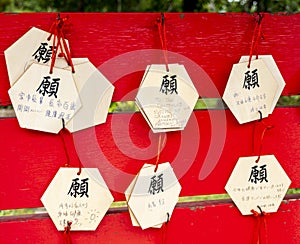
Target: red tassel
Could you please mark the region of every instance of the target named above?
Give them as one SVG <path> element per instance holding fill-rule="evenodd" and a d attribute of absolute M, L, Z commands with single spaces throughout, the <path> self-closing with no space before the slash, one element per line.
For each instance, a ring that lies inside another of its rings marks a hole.
<path fill-rule="evenodd" d="M 252 243 L 255 244 L 267 244 L 267 229 L 266 216 L 269 215 L 269 214 L 263 211 L 262 210 L 260 214 L 256 211 L 252 209 L 251 211 L 256 219 L 257 220 L 256 225 L 254 231 Z"/>
<path fill-rule="evenodd" d="M 162 228 L 162 244 L 165 244 L 166 242 L 166 241 L 167 237 L 166 239 L 167 225 L 168 225 L 170 216 L 168 212 L 167 214 L 167 221 L 163 223 Z"/>
<path fill-rule="evenodd" d="M 64 241 L 62 242 L 65 244 L 72 244 L 71 235 L 70 233 L 71 227 L 72 222 L 70 222 L 68 221 L 67 225 L 64 229 L 63 238 Z"/>
<path fill-rule="evenodd" d="M 72 62 L 71 54 L 64 37 L 64 36 L 63 30 L 65 22 L 69 19 L 66 17 L 61 19 L 59 15 L 56 20 L 52 25 L 50 29 L 50 35 L 47 40 L 50 40 L 51 36 L 54 35 L 53 39 L 52 52 L 51 62 L 50 69 L 50 73 L 52 73 L 56 58 L 56 54 L 60 49 L 60 53 L 57 55 L 60 57 L 64 57 L 69 65 L 70 65 L 72 69 L 72 73 L 76 72 L 75 71 L 74 66 Z"/>

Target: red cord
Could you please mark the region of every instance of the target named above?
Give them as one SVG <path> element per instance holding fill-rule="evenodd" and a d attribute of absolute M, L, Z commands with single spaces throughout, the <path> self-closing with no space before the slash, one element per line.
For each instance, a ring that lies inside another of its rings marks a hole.
<path fill-rule="evenodd" d="M 67 163 L 65 165 L 66 167 L 70 167 L 70 158 L 69 156 L 68 149 L 66 141 L 68 140 L 69 147 L 71 145 L 73 145 L 74 148 L 74 142 L 73 137 L 70 131 L 66 128 L 65 129 L 64 119 L 63 122 L 63 127 L 60 131 L 59 134 L 62 140 L 63 144 L 64 151 L 67 159 Z M 78 163 L 78 171 L 77 175 L 80 175 L 82 171 L 82 164 L 77 154 L 76 153 Z M 76 152 L 76 149 L 74 149 L 75 151 Z"/>
<path fill-rule="evenodd" d="M 254 126 L 253 124 L 252 135 L 252 154 L 254 154 L 255 148 L 255 132 L 258 123 L 262 123 L 265 127 L 263 131 L 260 139 L 260 143 L 258 157 L 255 162 L 258 163 L 260 159 L 261 155 L 262 145 L 265 133 L 266 133 L 266 131 L 271 129 L 275 126 L 271 125 L 266 125 L 262 119 L 262 115 L 261 111 L 257 111 L 260 113 L 260 119 L 255 121 Z"/>
<path fill-rule="evenodd" d="M 261 134 L 260 144 L 258 157 L 256 161 L 254 162 L 258 163 L 260 159 L 261 155 L 262 146 L 265 133 L 266 133 L 266 131 L 273 128 L 273 126 L 266 126 L 263 131 L 262 136 Z"/>
<path fill-rule="evenodd" d="M 253 52 L 256 52 L 256 58 L 258 58 L 258 46 L 260 39 L 264 38 L 263 37 L 262 30 L 262 20 L 264 16 L 260 14 L 259 13 L 259 18 L 256 23 L 253 34 L 251 44 L 250 52 L 249 57 L 248 68 L 250 68 L 251 60 L 252 60 Z"/>
<path fill-rule="evenodd" d="M 60 53 L 57 55 L 66 59 L 67 63 L 71 66 L 72 72 L 73 74 L 75 71 L 74 66 L 72 60 L 70 51 L 65 40 L 63 30 L 65 22 L 69 19 L 67 17 L 63 18 L 58 17 L 52 25 L 51 24 L 50 33 L 51 33 L 47 40 L 50 40 L 53 34 L 53 38 L 52 53 L 50 69 L 50 73 L 52 73 L 58 51 L 60 50 Z"/>
<path fill-rule="evenodd" d="M 71 231 L 71 226 L 72 222 L 68 222 L 67 226 L 65 227 L 64 228 L 63 239 L 63 243 L 66 244 L 72 244 L 71 236 L 70 231 L 71 233 L 70 229 Z"/>
<path fill-rule="evenodd" d="M 161 15 L 161 18 L 157 20 L 157 23 L 159 35 L 160 40 L 162 49 L 163 49 L 163 53 L 165 61 L 166 68 L 167 72 L 169 72 L 168 59 L 167 53 L 166 36 L 165 18 L 165 14 L 163 12 Z"/>
<path fill-rule="evenodd" d="M 266 216 L 269 215 L 269 214 L 263 211 L 260 213 L 252 209 L 251 211 L 256 219 L 256 225 L 254 231 L 252 243 L 255 244 L 267 244 L 268 242 L 267 231 L 267 227 Z"/>
<path fill-rule="evenodd" d="M 155 172 L 157 171 L 159 162 L 161 149 L 162 147 L 165 143 L 166 138 L 166 134 L 165 133 L 163 141 L 161 141 L 161 133 L 159 136 L 158 148 L 157 157 L 156 159 L 154 172 Z"/>
<path fill-rule="evenodd" d="M 254 50 L 256 53 L 256 59 L 258 59 L 258 45 L 260 40 L 263 39 L 262 27 L 261 20 L 260 23 L 258 26 L 258 32 L 256 41 L 254 46 Z"/>
<path fill-rule="evenodd" d="M 64 151 L 67 159 L 67 161 L 65 165 L 67 167 L 71 166 L 70 165 L 70 159 L 67 148 L 66 143 L 66 139 L 65 141 L 66 132 L 67 134 L 71 133 L 65 128 L 62 128 L 64 129 L 60 130 L 59 134 L 62 140 L 63 144 Z"/>

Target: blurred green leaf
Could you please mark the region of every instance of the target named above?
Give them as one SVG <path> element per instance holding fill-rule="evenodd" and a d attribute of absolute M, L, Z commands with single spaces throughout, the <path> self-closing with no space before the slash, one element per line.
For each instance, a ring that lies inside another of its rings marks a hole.
<path fill-rule="evenodd" d="M 0 0 L 0 11 L 19 12 L 35 12 L 39 11 L 48 12 L 52 11 L 53 12 L 273 12 L 283 12 L 292 13 L 299 12 L 300 0 L 166 0 L 162 1 L 152 0 L 117 0 L 113 1 L 109 0 L 67 0 L 63 1 L 59 0 L 54 0 L 50 1 L 46 0 Z"/>

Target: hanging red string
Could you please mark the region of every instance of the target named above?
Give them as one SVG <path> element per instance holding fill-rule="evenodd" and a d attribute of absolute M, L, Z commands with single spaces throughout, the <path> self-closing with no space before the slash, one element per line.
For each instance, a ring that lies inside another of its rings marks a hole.
<path fill-rule="evenodd" d="M 71 233 L 71 226 L 72 222 L 69 222 L 68 220 L 67 225 L 68 226 L 64 227 L 63 239 L 63 243 L 66 244 L 72 244 L 71 236 L 70 231 Z"/>
<path fill-rule="evenodd" d="M 267 232 L 267 227 L 266 216 L 269 215 L 269 214 L 263 211 L 262 210 L 260 214 L 256 211 L 252 209 L 251 211 L 256 219 L 256 223 L 253 236 L 252 243 L 255 244 L 266 244 L 268 243 Z"/>
<path fill-rule="evenodd" d="M 264 136 L 267 130 L 269 130 L 273 128 L 273 126 L 268 125 L 267 127 L 266 125 L 263 131 L 260 139 L 260 143 L 258 157 L 255 162 L 258 163 L 260 159 L 261 155 L 262 147 Z"/>
<path fill-rule="evenodd" d="M 59 132 L 60 137 L 62 141 L 64 150 L 66 157 L 67 161 L 65 165 L 66 167 L 70 167 L 70 158 L 67 147 L 68 146 L 66 145 L 71 143 L 67 141 L 71 140 L 70 139 L 71 134 L 69 130 L 65 128 L 65 122 L 63 118 L 62 120 L 62 127 L 63 127 Z"/>
<path fill-rule="evenodd" d="M 63 57 L 66 59 L 67 63 L 71 66 L 72 72 L 73 73 L 75 73 L 74 65 L 73 64 L 70 51 L 66 42 L 63 31 L 65 22 L 68 20 L 68 17 L 61 18 L 59 13 L 58 17 L 51 26 L 50 31 L 51 35 L 47 39 L 50 40 L 53 34 L 52 56 L 51 58 L 50 73 L 52 75 L 53 69 L 57 55 L 57 52 L 61 51 L 60 52 L 57 56 Z"/>
<path fill-rule="evenodd" d="M 248 68 L 250 68 L 250 66 L 252 58 L 254 51 L 256 54 L 256 60 L 258 57 L 258 45 L 260 40 L 265 38 L 262 32 L 262 20 L 264 16 L 264 15 L 259 13 L 258 16 L 258 20 L 256 20 L 256 24 L 254 30 L 252 38 L 250 52 L 249 57 Z"/>
<path fill-rule="evenodd" d="M 167 53 L 166 36 L 165 18 L 166 18 L 164 13 L 161 13 L 161 18 L 158 18 L 157 20 L 157 24 L 161 46 L 162 48 L 165 61 L 166 68 L 167 72 L 169 72 L 168 59 Z"/>
<path fill-rule="evenodd" d="M 157 157 L 156 159 L 154 172 L 156 172 L 157 171 L 160 157 L 160 152 L 161 154 L 162 147 L 165 143 L 166 138 L 166 134 L 164 134 L 164 138 L 162 142 L 161 133 L 159 136 L 158 148 Z"/>
<path fill-rule="evenodd" d="M 70 165 L 70 159 L 67 148 L 66 143 L 65 137 L 67 133 L 68 130 L 64 129 L 60 130 L 59 134 L 61 139 L 63 143 L 63 146 L 64 150 L 67 160 L 66 164 L 64 165 L 67 167 L 71 166 Z"/>
<path fill-rule="evenodd" d="M 255 122 L 253 126 L 252 133 L 252 153 L 254 153 L 255 149 L 255 131 L 259 123 L 262 123 L 265 127 L 261 135 L 260 142 L 259 146 L 258 157 L 255 162 L 258 163 L 260 159 L 261 155 L 263 141 L 266 131 L 271 129 L 275 126 L 271 125 L 265 125 L 267 124 L 262 121 L 262 112 L 260 111 L 258 111 L 260 115 L 260 119 L 256 121 Z"/>
<path fill-rule="evenodd" d="M 167 215 L 167 221 L 163 223 L 162 228 L 162 244 L 166 243 L 167 238 L 166 231 L 167 233 L 167 228 L 169 221 L 170 216 L 168 212 Z"/>
<path fill-rule="evenodd" d="M 69 156 L 67 144 L 71 147 L 72 144 L 74 148 L 74 143 L 72 135 L 68 129 L 66 128 L 65 127 L 65 122 L 63 118 L 62 121 L 63 127 L 60 131 L 59 134 L 62 140 L 63 144 L 64 151 L 67 159 L 67 161 L 65 165 L 66 167 L 70 167 L 70 156 Z M 76 155 L 78 163 L 78 171 L 77 175 L 80 175 L 82 170 L 82 164 L 77 154 Z M 72 150 L 76 152 L 76 149 L 72 148 L 74 149 Z"/>

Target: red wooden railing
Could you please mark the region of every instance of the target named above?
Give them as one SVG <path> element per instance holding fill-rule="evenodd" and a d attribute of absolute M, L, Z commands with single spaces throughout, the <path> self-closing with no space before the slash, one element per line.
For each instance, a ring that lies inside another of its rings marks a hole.
<path fill-rule="evenodd" d="M 217 195 L 220 200 L 212 199 L 211 194 L 225 194 L 224 187 L 238 158 L 255 154 L 259 146 L 259 130 L 264 128 L 258 123 L 257 135 L 253 138 L 253 123 L 240 125 L 227 108 L 208 106 L 208 109 L 195 109 L 185 131 L 168 133 L 166 145 L 160 155 L 161 162 L 168 161 L 172 164 L 182 186 L 181 197 L 167 226 L 165 243 L 252 243 L 256 221 L 253 216 L 243 216 L 227 196 Z M 144 163 L 155 163 L 158 140 L 158 135 L 151 132 L 141 113 L 123 109 L 122 113 L 114 112 L 109 114 L 106 123 L 74 134 L 75 147 L 68 146 L 72 166 L 78 166 L 77 153 L 84 167 L 98 167 L 119 205 L 113 205 L 95 232 L 71 232 L 73 243 L 162 243 L 162 229 L 142 229 L 131 226 L 130 219 L 122 192 Z M 160 17 L 160 13 L 128 13 L 124 14 L 108 13 L 61 13 L 70 17 L 66 36 L 70 42 L 73 57 L 86 57 L 105 74 L 115 86 L 113 101 L 133 101 L 142 78 L 144 66 L 153 60 L 164 62 L 163 56 L 157 57 L 155 49 L 161 49 L 155 20 Z M 171 13 L 166 15 L 167 49 L 175 54 L 170 56 L 170 62 L 178 62 L 186 65 L 201 98 L 215 98 L 220 100 L 233 64 L 238 62 L 240 56 L 249 54 L 251 39 L 256 20 L 252 14 L 197 14 Z M 0 121 L 0 166 L 0 209 L 5 210 L 43 207 L 40 198 L 57 171 L 67 160 L 59 135 L 21 129 L 15 117 L 10 118 L 2 117 Z M 286 82 L 283 94 L 287 99 L 300 93 L 300 15 L 265 14 L 262 28 L 265 38 L 259 45 L 259 54 L 272 54 Z M 264 137 L 262 153 L 275 155 L 292 181 L 290 189 L 300 188 L 300 110 L 299 103 L 294 106 L 279 106 L 264 122 L 275 126 Z M 0 243 L 63 243 L 62 233 L 57 231 L 49 216 L 41 209 L 39 213 L 0 217 Z M 3 51 L 33 26 L 47 31 L 56 17 L 56 13 L 24 13 L 20 14 L 2 13 L 0 19 L 0 103 L 4 106 L 11 104 L 8 95 L 9 83 Z M 267 241 L 276 244 L 300 242 L 300 194 L 288 194 L 277 212 L 267 216 Z M 194 65 L 201 67 L 204 72 L 199 76 Z M 252 140 L 257 149 L 252 151 Z M 203 200 L 203 195 L 209 195 L 207 200 Z"/>

